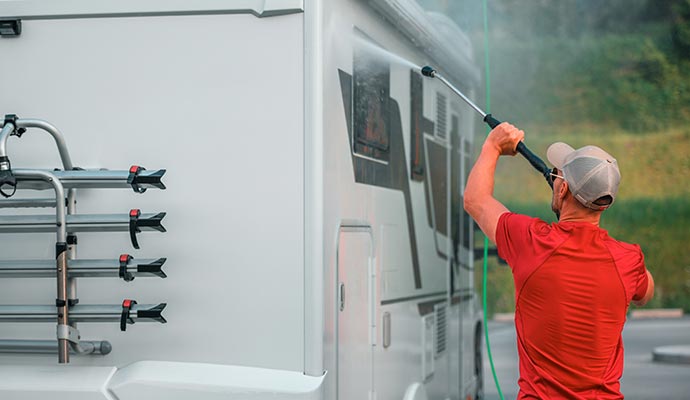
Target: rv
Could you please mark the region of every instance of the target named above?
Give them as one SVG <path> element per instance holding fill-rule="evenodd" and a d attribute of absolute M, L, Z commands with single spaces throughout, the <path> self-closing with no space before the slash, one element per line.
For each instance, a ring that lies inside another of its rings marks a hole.
<path fill-rule="evenodd" d="M 421 75 L 419 68 L 430 63 L 471 97 L 478 86 L 479 74 L 468 38 L 445 16 L 426 12 L 413 0 L 138 0 L 8 0 L 0 1 L 0 125 L 0 173 L 4 193 L 0 205 L 0 399 L 303 399 L 374 400 L 477 399 L 482 397 L 482 323 L 473 281 L 473 223 L 462 208 L 462 194 L 471 163 L 474 127 L 472 111 L 444 86 Z"/>

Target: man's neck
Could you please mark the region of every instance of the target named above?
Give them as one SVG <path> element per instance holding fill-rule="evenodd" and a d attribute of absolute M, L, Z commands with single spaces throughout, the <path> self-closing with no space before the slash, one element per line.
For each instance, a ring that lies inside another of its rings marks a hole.
<path fill-rule="evenodd" d="M 583 206 L 579 203 L 575 204 L 571 201 L 577 201 L 572 197 L 564 202 L 560 213 L 559 222 L 585 222 L 590 223 L 596 226 L 599 226 L 601 216 L 601 212 L 591 210 Z"/>

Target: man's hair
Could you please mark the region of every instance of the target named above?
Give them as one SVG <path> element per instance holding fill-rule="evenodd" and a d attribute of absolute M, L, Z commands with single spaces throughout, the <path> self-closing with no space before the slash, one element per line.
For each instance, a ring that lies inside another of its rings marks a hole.
<path fill-rule="evenodd" d="M 601 206 L 606 206 L 610 205 L 613 201 L 613 197 L 609 195 L 605 195 L 605 196 L 600 197 L 593 202 L 595 204 Z"/>

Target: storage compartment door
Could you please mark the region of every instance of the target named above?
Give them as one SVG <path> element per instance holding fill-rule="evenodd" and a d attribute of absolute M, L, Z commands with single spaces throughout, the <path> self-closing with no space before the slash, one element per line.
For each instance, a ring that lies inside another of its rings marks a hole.
<path fill-rule="evenodd" d="M 338 322 L 337 351 L 337 384 L 338 400 L 359 400 L 370 399 L 373 386 L 373 349 L 374 343 L 375 287 L 372 238 L 370 228 L 340 228 L 337 258 L 338 294 L 337 305 Z"/>

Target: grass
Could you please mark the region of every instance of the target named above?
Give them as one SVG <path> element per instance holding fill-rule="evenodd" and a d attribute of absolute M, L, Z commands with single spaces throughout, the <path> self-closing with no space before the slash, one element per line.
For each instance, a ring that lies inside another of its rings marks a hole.
<path fill-rule="evenodd" d="M 684 126 L 668 130 L 644 134 L 628 134 L 615 127 L 598 126 L 559 127 L 538 126 L 527 128 L 525 143 L 532 151 L 545 158 L 547 146 L 556 141 L 563 141 L 576 148 L 589 144 L 594 144 L 606 150 L 617 158 L 622 175 L 622 179 L 618 199 L 656 198 L 681 197 L 690 195 L 690 186 L 684 183 L 690 176 L 690 127 Z M 550 201 L 550 193 L 541 176 L 535 173 L 522 157 L 518 157 L 502 159 L 497 169 L 496 187 L 495 192 L 497 198 L 507 201 L 531 202 L 538 201 Z"/>

